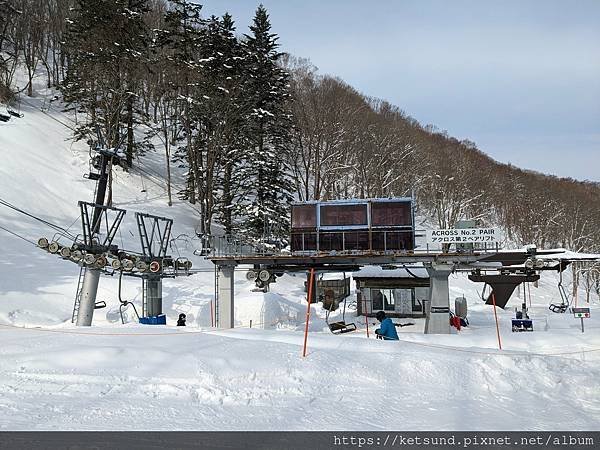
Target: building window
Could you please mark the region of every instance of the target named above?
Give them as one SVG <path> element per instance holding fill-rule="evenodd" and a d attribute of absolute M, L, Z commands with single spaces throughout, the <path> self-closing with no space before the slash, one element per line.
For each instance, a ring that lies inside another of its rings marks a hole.
<path fill-rule="evenodd" d="M 371 202 L 371 208 L 372 226 L 410 226 L 412 223 L 412 204 L 410 201 L 398 202 Z"/>
<path fill-rule="evenodd" d="M 395 297 L 392 289 L 371 289 L 372 309 L 373 312 L 381 310 L 386 311 L 395 311 Z"/>
<path fill-rule="evenodd" d="M 316 205 L 312 204 L 306 205 L 292 205 L 292 228 L 315 228 L 317 224 Z"/>
<path fill-rule="evenodd" d="M 339 204 L 337 205 L 320 205 L 320 226 L 368 226 L 367 213 L 367 204 Z"/>
<path fill-rule="evenodd" d="M 365 289 L 368 293 L 367 299 L 370 299 L 371 313 L 375 313 L 378 311 L 395 312 L 400 314 L 411 315 L 416 312 L 423 312 L 422 300 L 416 294 L 415 290 L 419 290 L 421 295 L 425 294 L 429 288 L 398 288 L 394 289 L 378 288 Z"/>

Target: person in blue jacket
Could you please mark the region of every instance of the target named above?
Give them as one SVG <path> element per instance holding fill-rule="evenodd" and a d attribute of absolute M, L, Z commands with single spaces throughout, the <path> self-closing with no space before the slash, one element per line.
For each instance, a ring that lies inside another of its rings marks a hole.
<path fill-rule="evenodd" d="M 381 323 L 381 327 L 375 330 L 375 333 L 379 339 L 388 340 L 399 340 L 398 334 L 397 334 L 395 326 L 391 319 L 386 317 L 385 311 L 378 311 L 376 315 L 376 319 Z"/>

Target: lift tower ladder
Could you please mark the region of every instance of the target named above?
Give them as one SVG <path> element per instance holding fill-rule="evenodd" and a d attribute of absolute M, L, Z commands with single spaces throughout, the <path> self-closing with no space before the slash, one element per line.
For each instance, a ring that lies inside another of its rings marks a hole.
<path fill-rule="evenodd" d="M 147 291 L 147 281 L 145 277 L 142 277 L 142 317 L 146 317 L 147 315 L 148 310 Z"/>
<path fill-rule="evenodd" d="M 75 323 L 77 319 L 81 299 L 83 284 L 83 280 L 87 269 L 83 266 L 81 266 L 78 279 L 78 283 L 76 293 L 73 310 L 72 314 L 72 318 L 71 323 Z"/>

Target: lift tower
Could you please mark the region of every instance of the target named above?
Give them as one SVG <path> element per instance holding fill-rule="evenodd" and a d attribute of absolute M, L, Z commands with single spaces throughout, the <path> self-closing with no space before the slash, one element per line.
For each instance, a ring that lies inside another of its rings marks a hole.
<path fill-rule="evenodd" d="M 157 317 L 162 314 L 162 278 L 169 276 L 164 270 L 165 266 L 169 266 L 174 267 L 176 271 L 179 265 L 169 256 L 167 256 L 167 247 L 169 243 L 173 219 L 161 217 L 143 213 L 135 213 L 143 256 L 141 262 L 149 268 L 149 271 L 141 274 L 145 301 L 143 304 L 143 315 L 150 317 Z M 189 269 L 189 264 L 185 263 L 185 268 Z"/>
<path fill-rule="evenodd" d="M 88 228 L 83 222 L 84 240 L 86 237 L 86 233 L 89 233 L 89 242 L 85 242 L 85 245 L 93 246 L 100 232 L 103 212 L 106 212 L 105 205 L 106 190 L 109 176 L 108 171 L 109 162 L 120 159 L 117 149 L 107 149 L 104 141 L 98 127 L 96 129 L 98 140 L 96 147 L 97 156 L 100 158 L 99 173 L 95 174 L 90 173 L 90 179 L 96 179 L 97 181 L 95 201 L 93 205 L 93 213 L 91 224 L 88 221 Z M 76 322 L 76 326 L 91 326 L 94 311 L 96 303 L 96 298 L 101 270 L 97 267 L 91 267 L 84 270 L 83 282 L 81 285 L 81 290 L 78 289 L 75 300 L 77 313 Z M 82 208 L 82 222 L 84 212 Z M 120 217 L 118 220 L 117 227 L 120 222 Z M 111 242 L 107 242 L 109 247 Z"/>

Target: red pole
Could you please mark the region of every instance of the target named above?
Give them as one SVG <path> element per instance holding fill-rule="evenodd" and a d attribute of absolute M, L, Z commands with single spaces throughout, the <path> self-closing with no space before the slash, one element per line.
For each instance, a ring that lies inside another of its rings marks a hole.
<path fill-rule="evenodd" d="M 495 322 L 496 322 L 497 336 L 498 341 L 499 349 L 502 350 L 501 340 L 499 330 L 498 318 L 497 315 L 496 308 L 495 293 L 492 292 L 492 297 L 494 310 Z"/>
<path fill-rule="evenodd" d="M 211 327 L 214 327 L 214 323 L 213 306 L 213 302 L 211 299 L 210 304 L 210 311 L 211 323 Z"/>
<path fill-rule="evenodd" d="M 314 282 L 314 268 L 311 268 L 310 273 L 308 291 L 307 305 L 306 320 L 305 331 L 304 335 L 303 356 L 304 358 L 306 356 L 307 346 L 307 341 L 309 324 L 310 314 L 310 309 L 312 297 L 312 290 Z"/>

